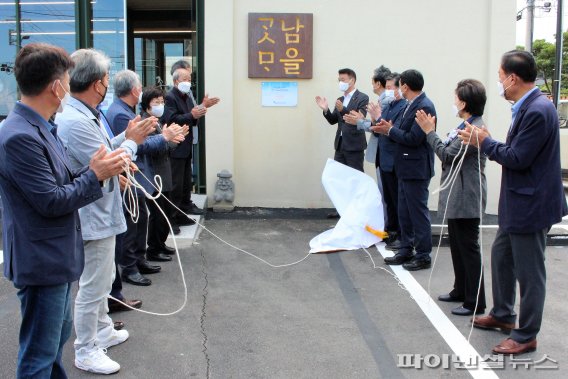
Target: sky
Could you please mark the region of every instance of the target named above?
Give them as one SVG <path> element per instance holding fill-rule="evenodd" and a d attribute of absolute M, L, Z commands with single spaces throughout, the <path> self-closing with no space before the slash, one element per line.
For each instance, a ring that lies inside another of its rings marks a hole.
<path fill-rule="evenodd" d="M 546 0 L 548 2 L 552 2 L 552 9 L 549 14 L 535 8 L 535 16 L 533 40 L 540 39 L 544 39 L 553 43 L 555 42 L 556 24 L 556 5 L 559 0 Z M 521 20 L 516 22 L 516 44 L 523 46 L 525 45 L 526 24 L 527 16 L 526 9 L 522 13 L 523 17 Z M 564 0 L 563 5 L 564 9 L 563 10 L 563 31 L 568 31 L 568 1 Z M 516 0 L 518 11 L 526 7 L 527 0 Z M 535 6 L 544 5 L 545 0 L 539 0 L 535 0 Z"/>

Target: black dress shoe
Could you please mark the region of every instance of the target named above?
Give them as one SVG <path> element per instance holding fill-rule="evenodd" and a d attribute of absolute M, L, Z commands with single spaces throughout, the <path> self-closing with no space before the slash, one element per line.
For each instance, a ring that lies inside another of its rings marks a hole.
<path fill-rule="evenodd" d="M 204 210 L 198 207 L 193 203 L 192 202 L 186 210 L 187 213 L 194 215 L 202 215 L 206 212 Z"/>
<path fill-rule="evenodd" d="M 166 245 L 164 245 L 164 246 L 161 250 L 162 253 L 165 254 L 170 255 L 174 255 L 176 252 L 175 248 L 170 247 Z"/>
<path fill-rule="evenodd" d="M 327 215 L 327 218 L 332 219 L 340 218 L 340 216 L 337 211 L 333 212 L 332 212 Z"/>
<path fill-rule="evenodd" d="M 123 311 L 128 311 L 133 310 L 123 304 L 112 299 L 108 299 L 109 314 L 111 313 Z M 123 299 L 122 302 L 129 305 L 130 307 L 138 309 L 140 308 L 142 304 L 142 300 L 131 300 Z"/>
<path fill-rule="evenodd" d="M 423 269 L 427 269 L 431 267 L 431 260 L 429 259 L 418 259 L 414 258 L 409 262 L 403 264 L 403 268 L 409 271 L 415 271 Z"/>
<path fill-rule="evenodd" d="M 157 273 L 161 271 L 161 267 L 157 265 L 151 265 L 146 261 L 143 263 L 141 263 L 137 265 L 138 268 L 140 273 L 145 274 L 152 274 Z"/>
<path fill-rule="evenodd" d="M 148 286 L 152 284 L 151 280 L 147 278 L 146 278 L 139 273 L 135 273 L 135 274 L 128 275 L 123 277 L 123 280 L 131 284 L 141 286 Z"/>
<path fill-rule="evenodd" d="M 396 254 L 393 256 L 384 258 L 384 262 L 389 265 L 400 265 L 413 259 L 413 256 L 410 255 Z"/>
<path fill-rule="evenodd" d="M 438 298 L 439 301 L 448 302 L 463 302 L 464 299 L 463 298 L 455 297 L 448 293 L 448 294 L 439 295 Z"/>
<path fill-rule="evenodd" d="M 147 260 L 150 261 L 155 261 L 162 262 L 171 261 L 172 259 L 172 257 L 168 255 L 166 255 L 162 253 L 147 253 L 146 256 Z"/>
<path fill-rule="evenodd" d="M 125 322 L 119 321 L 114 321 L 113 325 L 115 330 L 118 330 L 116 331 L 123 329 L 125 324 L 123 323 Z"/>
<path fill-rule="evenodd" d="M 392 251 L 396 251 L 400 249 L 401 248 L 401 244 L 400 240 L 395 240 L 387 243 L 385 248 L 388 250 Z"/>
<path fill-rule="evenodd" d="M 451 313 L 455 315 L 464 316 L 469 316 L 474 314 L 473 310 L 468 309 L 462 306 L 459 306 L 459 307 L 452 309 Z M 477 309 L 477 311 L 475 313 L 476 315 L 485 313 L 484 312 L 484 309 Z"/>
<path fill-rule="evenodd" d="M 195 220 L 192 219 L 186 216 L 182 216 L 176 220 L 176 224 L 180 226 L 192 225 L 196 224 Z"/>
<path fill-rule="evenodd" d="M 172 230 L 174 235 L 177 235 L 181 233 L 181 231 L 178 225 L 176 224 L 172 224 Z"/>

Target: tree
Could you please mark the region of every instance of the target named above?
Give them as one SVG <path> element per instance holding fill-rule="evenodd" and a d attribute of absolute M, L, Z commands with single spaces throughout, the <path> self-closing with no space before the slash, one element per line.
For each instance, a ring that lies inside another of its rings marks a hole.
<path fill-rule="evenodd" d="M 542 39 L 533 41 L 533 53 L 537 66 L 538 76 L 544 80 L 544 84 L 543 89 L 549 93 L 553 92 L 551 86 L 554 75 L 556 47 L 554 43 L 548 42 Z M 568 56 L 568 32 L 563 32 L 563 49 L 562 60 L 567 63 L 563 65 L 561 79 L 561 92 L 568 92 L 568 61 L 565 60 Z M 517 46 L 517 49 L 524 49 L 520 46 Z"/>

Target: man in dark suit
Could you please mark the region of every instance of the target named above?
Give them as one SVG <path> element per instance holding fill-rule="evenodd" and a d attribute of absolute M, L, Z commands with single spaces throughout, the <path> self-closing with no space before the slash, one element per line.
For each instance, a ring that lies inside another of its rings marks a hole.
<path fill-rule="evenodd" d="M 558 115 L 553 105 L 535 85 L 537 69 L 534 57 L 526 51 L 511 51 L 503 55 L 499 72 L 499 88 L 501 96 L 512 103 L 512 122 L 504 144 L 492 139 L 485 127 L 473 129 L 469 124 L 465 131 L 460 131 L 460 137 L 464 142 L 480 147 L 481 152 L 502 166 L 502 174 L 498 216 L 499 227 L 492 247 L 491 258 L 493 299 L 494 305 L 488 316 L 476 317 L 473 321 L 474 326 L 486 329 L 512 330 L 510 337 L 492 349 L 495 354 L 520 354 L 535 350 L 537 346 L 536 337 L 540 329 L 543 313 L 546 289 L 545 251 L 547 233 L 552 225 L 559 222 L 568 212 L 561 177 L 559 130 Z M 514 310 L 517 280 L 519 284 L 521 297 L 518 328 L 515 328 L 516 314 Z"/>
<path fill-rule="evenodd" d="M 394 158 L 394 166 L 398 179 L 398 213 L 401 232 L 401 241 L 399 250 L 395 256 L 385 258 L 385 263 L 392 265 L 398 265 L 402 264 L 405 269 L 411 271 L 429 268 L 431 264 L 430 254 L 432 249 L 431 226 L 428 205 L 428 188 L 430 181 L 434 174 L 434 153 L 426 139 L 426 135 L 415 120 L 416 111 L 422 110 L 428 114 L 436 115 L 435 107 L 423 91 L 424 81 L 422 74 L 416 70 L 406 70 L 400 75 L 399 86 L 402 95 L 408 102 L 400 118 L 400 122 L 393 124 L 386 120 L 381 120 L 376 129 L 380 133 L 384 134 L 397 144 L 397 148 Z"/>
<path fill-rule="evenodd" d="M 163 124 L 189 125 L 189 135 L 170 153 L 172 169 L 172 180 L 171 201 L 179 208 L 185 212 L 197 215 L 203 214 L 203 210 L 197 207 L 191 200 L 192 178 L 192 160 L 193 140 L 192 127 L 198 125 L 199 119 L 205 116 L 208 108 L 218 103 L 220 98 L 210 98 L 207 94 L 198 106 L 191 91 L 191 68 L 177 68 L 173 74 L 174 88 L 167 93 L 165 100 L 165 107 L 163 119 Z M 175 211 L 171 218 L 179 225 L 186 225 L 194 223 L 186 217 Z"/>
<path fill-rule="evenodd" d="M 398 178 L 394 166 L 394 162 L 397 149 L 397 144 L 387 136 L 376 132 L 375 133 L 378 137 L 378 147 L 375 160 L 376 164 L 379 168 L 383 191 L 383 200 L 386 205 L 386 210 L 387 214 L 385 228 L 389 235 L 387 240 L 386 249 L 391 250 L 399 250 L 401 246 L 400 241 L 400 227 L 398 217 Z M 394 74 L 388 77 L 386 82 L 387 90 L 392 90 L 394 93 L 394 100 L 385 106 L 383 110 L 379 109 L 380 117 L 372 117 L 379 122 L 383 119 L 388 121 L 395 125 L 400 121 L 407 102 L 401 95 L 399 89 L 399 81 L 400 75 Z M 375 131 L 375 126 L 372 126 L 370 130 Z M 371 114 L 375 113 L 370 111 Z"/>
<path fill-rule="evenodd" d="M 356 75 L 353 70 L 347 68 L 338 70 L 339 90 L 345 94 L 336 100 L 333 112 L 329 109 L 327 98 L 318 96 L 316 98 L 316 103 L 323 111 L 323 115 L 331 125 L 338 124 L 334 144 L 335 151 L 334 160 L 360 171 L 363 171 L 363 166 L 364 152 L 367 146 L 365 131 L 357 129 L 356 122 L 352 123 L 348 123 L 344 120 L 344 116 L 349 115 L 351 111 L 359 112 L 365 117 L 369 100 L 367 95 L 359 91 L 355 88 L 356 80 Z"/>
<path fill-rule="evenodd" d="M 63 111 L 69 97 L 69 69 L 73 67 L 73 62 L 63 48 L 36 43 L 27 45 L 20 50 L 15 63 L 15 75 L 22 97 L 8 117 L 0 132 L 0 188 L 4 208 L 3 247 L 5 276 L 15 284 L 21 304 L 22 321 L 19 338 L 20 345 L 16 377 L 21 378 L 67 378 L 61 361 L 63 346 L 71 334 L 72 319 L 70 294 L 72 283 L 80 278 L 84 266 L 84 253 L 78 209 L 102 197 L 101 182 L 121 172 L 124 164 L 120 149 L 108 154 L 104 148 L 98 150 L 92 158 L 88 167 L 75 171 L 57 135 L 57 125 L 50 121 L 54 113 Z"/>

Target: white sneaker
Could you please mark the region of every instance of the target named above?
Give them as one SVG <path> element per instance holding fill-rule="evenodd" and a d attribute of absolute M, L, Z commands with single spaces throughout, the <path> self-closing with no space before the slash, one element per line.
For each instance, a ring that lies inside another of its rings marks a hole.
<path fill-rule="evenodd" d="M 118 372 L 120 369 L 120 365 L 111 359 L 106 354 L 106 350 L 94 345 L 92 348 L 85 347 L 75 351 L 75 365 L 78 369 L 99 374 L 110 374 Z"/>
<path fill-rule="evenodd" d="M 129 334 L 127 330 L 119 330 L 119 331 L 112 329 L 111 334 L 107 338 L 103 339 L 97 339 L 97 345 L 102 349 L 106 349 L 113 346 L 120 344 L 124 342 L 129 338 Z"/>

